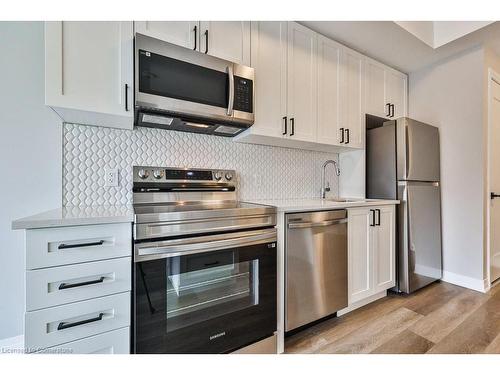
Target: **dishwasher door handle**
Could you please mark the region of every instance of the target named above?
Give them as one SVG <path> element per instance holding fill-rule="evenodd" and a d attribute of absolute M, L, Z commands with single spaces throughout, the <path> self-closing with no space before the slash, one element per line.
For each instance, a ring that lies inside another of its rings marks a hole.
<path fill-rule="evenodd" d="M 340 224 L 347 223 L 347 219 L 339 219 L 337 220 L 331 220 L 316 222 L 303 222 L 289 223 L 288 226 L 289 229 L 312 228 L 315 227 L 323 227 Z"/>

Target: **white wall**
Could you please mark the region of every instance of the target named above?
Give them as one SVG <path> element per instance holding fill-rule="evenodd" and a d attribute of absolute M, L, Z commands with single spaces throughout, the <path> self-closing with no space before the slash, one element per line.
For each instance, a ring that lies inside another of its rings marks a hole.
<path fill-rule="evenodd" d="M 410 74 L 409 79 L 409 117 L 440 127 L 441 155 L 442 216 L 443 252 L 443 264 L 445 280 L 479 285 L 483 280 L 483 201 L 484 185 L 483 162 L 484 153 L 483 140 L 482 103 L 483 85 L 483 49 L 478 46 L 432 66 Z"/>
<path fill-rule="evenodd" d="M 0 170 L 1 176 L 0 193 L 0 339 L 23 334 L 24 288 L 24 258 L 23 231 L 11 231 L 11 220 L 57 207 L 61 204 L 62 133 L 60 121 L 56 114 L 44 105 L 44 67 L 43 22 L 0 22 L 0 125 L 1 129 L 0 142 Z"/>

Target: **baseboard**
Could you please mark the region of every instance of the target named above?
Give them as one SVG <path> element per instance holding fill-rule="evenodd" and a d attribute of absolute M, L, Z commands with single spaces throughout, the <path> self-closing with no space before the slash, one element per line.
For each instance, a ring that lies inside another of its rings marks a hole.
<path fill-rule="evenodd" d="M 337 312 L 337 316 L 341 316 L 346 314 L 361 307 L 373 302 L 379 299 L 383 298 L 387 296 L 387 291 L 383 291 L 376 294 L 359 301 L 355 302 L 351 304 L 347 307 Z"/>
<path fill-rule="evenodd" d="M 20 336 L 15 336 L 7 338 L 0 340 L 0 354 L 10 354 L 23 353 L 24 351 L 24 335 L 18 335 Z"/>
<path fill-rule="evenodd" d="M 443 271 L 443 276 L 441 280 L 449 283 L 463 287 L 481 292 L 486 292 L 489 290 L 488 279 L 477 279 L 462 275 L 447 271 Z"/>

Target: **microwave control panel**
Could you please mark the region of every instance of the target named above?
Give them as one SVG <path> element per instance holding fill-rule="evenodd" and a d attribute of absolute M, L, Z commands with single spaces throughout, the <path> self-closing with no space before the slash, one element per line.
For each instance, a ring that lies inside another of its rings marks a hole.
<path fill-rule="evenodd" d="M 233 107 L 235 111 L 236 110 L 251 113 L 253 113 L 253 81 L 249 79 L 243 78 L 238 76 L 234 76 L 234 90 L 235 90 Z"/>

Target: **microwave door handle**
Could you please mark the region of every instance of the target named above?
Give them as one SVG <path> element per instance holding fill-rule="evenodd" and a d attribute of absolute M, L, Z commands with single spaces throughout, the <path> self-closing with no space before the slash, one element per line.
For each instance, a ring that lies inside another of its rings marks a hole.
<path fill-rule="evenodd" d="M 227 72 L 229 76 L 229 95 L 228 102 L 227 115 L 232 117 L 233 113 L 234 93 L 234 78 L 233 69 L 232 65 L 227 67 Z"/>

